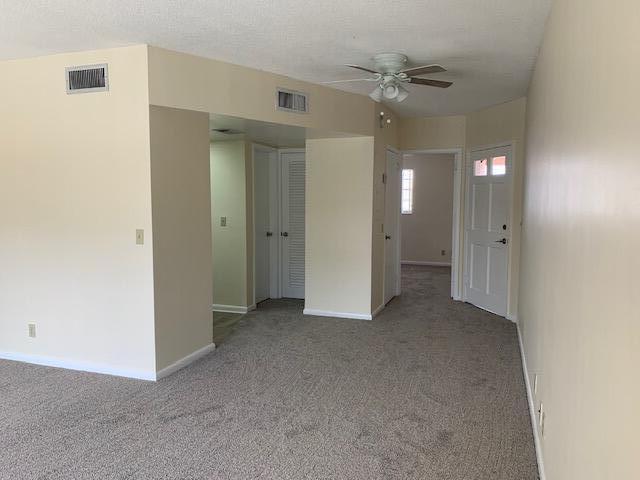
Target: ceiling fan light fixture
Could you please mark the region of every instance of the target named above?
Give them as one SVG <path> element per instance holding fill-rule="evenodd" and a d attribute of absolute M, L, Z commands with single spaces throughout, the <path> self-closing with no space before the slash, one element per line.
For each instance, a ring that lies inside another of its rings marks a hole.
<path fill-rule="evenodd" d="M 408 97 L 409 93 L 404 87 L 400 86 L 398 88 L 399 91 L 397 96 L 396 97 L 397 102 L 401 102 L 405 100 Z"/>
<path fill-rule="evenodd" d="M 383 96 L 383 92 L 382 88 L 379 84 L 369 95 L 370 98 L 376 102 L 380 102 L 382 100 Z"/>
<path fill-rule="evenodd" d="M 400 92 L 398 86 L 393 83 L 390 83 L 383 86 L 383 94 L 386 99 L 392 99 L 396 98 L 399 94 Z"/>

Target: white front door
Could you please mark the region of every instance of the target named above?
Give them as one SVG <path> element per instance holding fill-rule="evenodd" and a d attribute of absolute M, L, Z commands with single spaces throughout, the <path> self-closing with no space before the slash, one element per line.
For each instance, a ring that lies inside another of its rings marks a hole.
<path fill-rule="evenodd" d="M 385 189 L 385 218 L 384 222 L 385 246 L 384 304 L 388 303 L 393 297 L 399 294 L 399 277 L 400 273 L 399 244 L 400 186 L 400 171 L 401 167 L 399 154 L 387 149 L 386 158 Z"/>
<path fill-rule="evenodd" d="M 255 257 L 255 302 L 258 303 L 273 296 L 271 290 L 273 274 L 272 269 L 272 254 L 273 246 L 277 243 L 274 234 L 276 223 L 276 217 L 272 213 L 272 206 L 277 204 L 277 199 L 273 198 L 276 192 L 272 182 L 271 174 L 275 152 L 266 148 L 255 146 L 253 152 L 254 192 Z"/>
<path fill-rule="evenodd" d="M 282 209 L 281 216 L 282 274 L 281 281 L 283 297 L 304 299 L 305 271 L 305 152 L 299 150 L 281 151 L 281 203 Z"/>
<path fill-rule="evenodd" d="M 510 207 L 511 147 L 501 147 L 488 150 L 471 152 L 468 169 L 467 194 L 465 265 L 465 300 L 479 307 L 503 316 L 507 314 L 508 274 L 509 244 L 511 227 L 508 222 Z"/>

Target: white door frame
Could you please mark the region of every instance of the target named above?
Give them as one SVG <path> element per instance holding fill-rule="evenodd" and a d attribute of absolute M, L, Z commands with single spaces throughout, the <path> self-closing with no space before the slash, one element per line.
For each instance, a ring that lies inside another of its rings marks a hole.
<path fill-rule="evenodd" d="M 398 218 L 395 235 L 397 239 L 396 246 L 396 250 L 394 253 L 397 273 L 396 278 L 395 295 L 397 296 L 401 294 L 401 219 L 400 212 L 398 212 Z M 385 150 L 385 182 L 387 177 L 386 174 L 387 161 L 386 152 L 389 151 L 397 155 L 399 159 L 400 167 L 400 171 L 398 175 L 398 181 L 401 182 L 402 158 L 403 152 L 391 146 L 387 146 Z M 386 279 L 384 278 L 386 274 L 386 241 L 384 250 L 385 254 L 385 268 L 383 268 L 383 305 L 385 305 L 384 301 L 386 293 Z M 400 197 L 402 189 L 400 183 L 398 190 Z M 401 196 L 398 200 L 397 205 L 401 206 Z M 386 194 L 386 183 L 385 185 L 385 196 Z"/>
<path fill-rule="evenodd" d="M 278 284 L 279 298 L 281 298 L 283 290 L 282 260 L 283 254 L 283 242 L 280 234 L 282 225 L 282 187 L 281 183 L 282 173 L 282 154 L 287 153 L 301 153 L 305 155 L 305 163 L 306 161 L 306 148 L 282 148 L 277 150 L 278 154 L 278 223 L 278 230 L 277 234 L 278 238 Z M 305 171 L 305 195 L 306 193 L 306 169 Z M 305 238 L 305 254 L 306 252 L 306 236 Z M 305 271 L 305 286 L 306 284 L 306 269 Z M 306 224 L 306 216 L 305 218 L 305 226 Z M 305 296 L 306 294 L 306 288 L 305 290 Z"/>
<path fill-rule="evenodd" d="M 515 140 L 469 148 L 466 155 L 464 172 L 465 174 L 465 187 L 464 192 L 465 196 L 469 189 L 472 165 L 471 158 L 473 153 L 500 148 L 506 148 L 510 150 L 511 174 L 508 178 L 507 194 L 508 204 L 507 217 L 509 221 L 509 252 L 507 256 L 507 304 L 505 317 L 510 319 L 511 313 L 511 292 L 512 288 L 511 281 L 512 250 L 513 244 L 512 240 L 515 227 L 512 216 L 513 210 L 513 188 L 514 182 L 515 148 L 516 144 Z M 465 250 L 463 260 L 462 301 L 467 301 L 466 290 L 464 287 L 468 272 L 468 254 Z M 468 199 L 465 198 L 462 235 L 463 249 L 466 244 L 466 224 L 469 211 Z"/>
<path fill-rule="evenodd" d="M 274 191 L 278 196 L 277 206 L 274 213 L 272 209 L 269 214 L 273 215 L 272 222 L 274 233 L 273 237 L 276 243 L 275 258 L 271 254 L 269 260 L 270 266 L 270 270 L 278 272 L 277 276 L 278 280 L 274 285 L 270 285 L 271 298 L 281 298 L 280 277 L 279 270 L 280 272 L 280 212 L 279 203 L 280 187 L 279 183 L 280 171 L 279 165 L 280 161 L 278 149 L 257 143 L 252 143 L 252 181 L 251 186 L 252 190 L 253 212 L 253 305 L 256 305 L 256 219 L 255 174 L 255 154 L 257 150 L 273 154 L 278 163 L 278 168 L 275 177 L 275 185 L 273 185 L 274 180 L 270 179 L 271 183 L 270 187 L 274 187 Z"/>
<path fill-rule="evenodd" d="M 465 171 L 463 159 L 464 157 L 464 148 L 450 148 L 446 149 L 433 149 L 403 150 L 400 154 L 454 154 L 453 195 L 453 206 L 451 260 L 451 296 L 454 300 L 461 301 L 464 289 L 463 278 L 463 262 L 459 260 L 464 257 L 464 204 L 464 200 L 465 192 L 462 187 Z"/>

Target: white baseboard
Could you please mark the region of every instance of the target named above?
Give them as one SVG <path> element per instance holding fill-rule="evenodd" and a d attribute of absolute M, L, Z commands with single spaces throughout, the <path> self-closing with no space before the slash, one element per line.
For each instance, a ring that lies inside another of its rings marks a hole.
<path fill-rule="evenodd" d="M 370 314 L 350 313 L 346 312 L 324 311 L 325 310 L 308 309 L 306 307 L 303 311 L 304 315 L 320 316 L 327 317 L 340 318 L 362 320 L 372 320 L 372 315 Z"/>
<path fill-rule="evenodd" d="M 109 365 L 60 359 L 55 357 L 32 355 L 10 352 L 0 352 L 0 359 L 17 361 L 39 365 L 66 369 L 80 371 L 103 374 L 151 381 L 156 380 L 156 373 L 153 371 L 135 370 L 109 366 Z"/>
<path fill-rule="evenodd" d="M 505 318 L 517 324 L 517 314 L 515 314 L 507 313 L 506 317 Z"/>
<path fill-rule="evenodd" d="M 517 329 L 523 372 L 528 400 L 531 423 L 533 431 L 535 448 L 538 467 L 539 480 L 546 480 L 541 443 L 539 432 L 537 425 L 535 402 L 533 398 L 533 391 L 531 387 L 524 348 L 520 327 L 517 324 Z"/>
<path fill-rule="evenodd" d="M 385 304 L 383 303 L 375 309 L 372 313 L 372 317 L 374 318 L 385 308 Z"/>
<path fill-rule="evenodd" d="M 408 265 L 429 266 L 434 266 L 451 267 L 451 263 L 449 262 L 434 262 L 418 261 L 414 261 L 402 260 L 401 263 L 403 265 Z"/>
<path fill-rule="evenodd" d="M 204 356 L 213 351 L 216 347 L 214 342 L 182 358 L 170 365 L 158 371 L 155 376 L 155 379 L 158 380 L 167 376 L 185 367 L 196 360 Z"/>
<path fill-rule="evenodd" d="M 245 314 L 251 311 L 256 309 L 255 303 L 247 307 L 245 306 L 228 305 L 218 304 L 213 304 L 211 307 L 213 312 L 234 313 L 238 313 Z"/>

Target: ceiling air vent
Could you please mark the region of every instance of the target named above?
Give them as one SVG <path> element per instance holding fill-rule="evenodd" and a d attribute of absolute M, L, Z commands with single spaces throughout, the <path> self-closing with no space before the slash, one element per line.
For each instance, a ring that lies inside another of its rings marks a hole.
<path fill-rule="evenodd" d="M 66 86 L 68 94 L 106 91 L 109 89 L 108 82 L 108 69 L 107 64 L 101 64 L 99 65 L 91 65 L 72 67 L 66 67 Z"/>
<path fill-rule="evenodd" d="M 277 109 L 287 111 L 299 113 L 308 113 L 308 99 L 306 94 L 299 92 L 279 88 L 277 91 Z"/>

